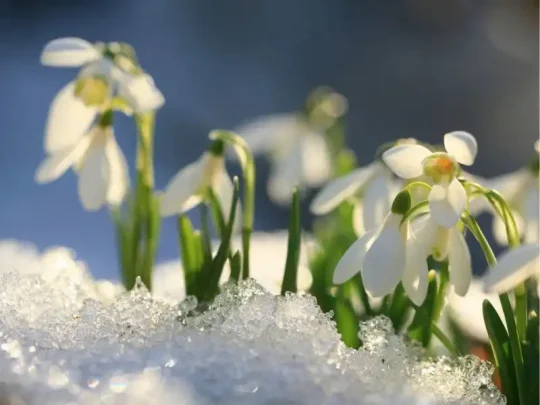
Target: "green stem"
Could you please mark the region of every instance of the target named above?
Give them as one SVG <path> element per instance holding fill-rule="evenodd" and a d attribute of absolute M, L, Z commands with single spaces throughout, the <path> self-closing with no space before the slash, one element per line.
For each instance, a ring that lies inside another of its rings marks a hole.
<path fill-rule="evenodd" d="M 501 294 L 499 297 L 505 318 L 510 340 L 510 344 L 514 366 L 515 368 L 519 400 L 521 405 L 525 405 L 525 390 L 524 383 L 525 381 L 522 349 L 514 315 L 508 294 Z M 467 210 L 462 217 L 463 222 L 475 237 L 479 243 L 490 268 L 494 266 L 497 261 L 492 249 L 478 224 L 472 215 Z"/>
<path fill-rule="evenodd" d="M 450 338 L 447 337 L 443 331 L 439 328 L 435 322 L 431 322 L 431 328 L 432 332 L 439 340 L 448 350 L 453 356 L 458 357 L 462 355 L 458 348 L 454 346 Z"/>
<path fill-rule="evenodd" d="M 440 277 L 440 282 L 437 296 L 434 304 L 433 315 L 433 322 L 437 322 L 440 318 L 444 305 L 446 296 L 446 292 L 449 281 L 448 261 L 446 261 L 441 264 L 440 273 L 439 271 Z"/>
<path fill-rule="evenodd" d="M 401 223 L 402 224 L 411 219 L 416 214 L 424 210 L 425 209 L 429 206 L 429 202 L 427 201 L 422 201 L 409 209 L 402 218 Z"/>
<path fill-rule="evenodd" d="M 413 181 L 405 186 L 404 189 L 404 190 L 411 191 L 412 189 L 417 187 L 426 189 L 427 191 L 431 191 L 431 186 L 428 184 L 424 182 L 420 181 Z"/>
<path fill-rule="evenodd" d="M 249 278 L 250 274 L 249 261 L 250 240 L 253 227 L 255 203 L 255 180 L 256 176 L 254 160 L 251 151 L 249 147 L 243 138 L 233 132 L 222 130 L 215 130 L 210 133 L 209 137 L 213 140 L 220 139 L 232 146 L 238 156 L 242 167 L 244 184 L 243 216 L 242 221 L 242 257 L 243 261 L 242 268 L 242 279 Z"/>

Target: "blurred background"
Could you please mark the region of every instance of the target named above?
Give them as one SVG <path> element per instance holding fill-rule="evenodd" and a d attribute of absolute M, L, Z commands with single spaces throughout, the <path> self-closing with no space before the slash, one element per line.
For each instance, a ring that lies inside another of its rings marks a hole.
<path fill-rule="evenodd" d="M 78 200 L 73 172 L 44 187 L 33 183 L 34 172 L 44 155 L 42 145 L 48 106 L 57 91 L 77 73 L 73 70 L 47 68 L 39 65 L 39 55 L 46 42 L 57 37 L 76 36 L 92 41 L 124 41 L 133 45 L 144 68 L 152 75 L 168 101 L 158 114 L 156 149 L 156 182 L 161 189 L 176 171 L 197 157 L 208 144 L 207 135 L 212 128 L 232 128 L 259 115 L 301 109 L 307 94 L 318 85 L 330 85 L 348 98 L 347 143 L 356 151 L 360 165 L 370 163 L 379 144 L 401 137 L 414 137 L 426 142 L 440 142 L 445 131 L 466 129 L 477 137 L 480 151 L 472 171 L 479 175 L 492 176 L 517 169 L 533 156 L 533 143 L 538 137 L 538 1 L 528 0 L 258 0 L 205 0 L 0 0 L 0 237 L 31 241 L 41 248 L 59 244 L 75 249 L 97 277 L 117 278 L 114 234 L 107 212 L 85 213 Z M 270 230 L 287 227 L 288 210 L 271 204 L 266 195 L 267 162 L 258 161 L 256 230 Z M 164 223 L 159 260 L 178 257 L 174 219 L 167 219 Z M 118 120 L 118 140 L 133 163 L 135 147 L 134 125 L 126 119 Z M 305 227 L 309 228 L 308 201 L 304 201 Z M 485 265 L 477 259 L 479 272 Z"/>

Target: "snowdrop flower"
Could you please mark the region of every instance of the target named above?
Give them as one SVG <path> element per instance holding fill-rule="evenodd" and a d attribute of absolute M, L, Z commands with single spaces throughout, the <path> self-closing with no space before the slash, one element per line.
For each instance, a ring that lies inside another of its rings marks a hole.
<path fill-rule="evenodd" d="M 287 254 L 288 238 L 288 231 L 282 230 L 269 233 L 257 232 L 252 234 L 250 250 L 251 277 L 267 290 L 275 295 L 280 295 Z M 182 301 L 185 297 L 185 291 L 183 270 L 180 261 L 174 260 L 157 265 L 153 275 L 153 294 L 161 298 L 174 301 Z M 299 291 L 306 291 L 310 288 L 312 281 L 309 265 L 308 254 L 310 249 L 315 248 L 315 242 L 309 237 L 302 241 L 297 282 Z M 230 274 L 230 268 L 228 262 L 225 266 L 220 280 L 220 284 L 228 281 Z M 231 244 L 238 249 L 241 245 L 241 237 L 234 237 Z M 216 241 L 214 250 L 217 250 L 218 242 Z"/>
<path fill-rule="evenodd" d="M 454 291 L 449 292 L 448 297 L 447 315 L 459 328 L 463 333 L 481 342 L 489 343 L 489 338 L 484 322 L 482 305 L 485 299 L 489 300 L 499 314 L 500 318 L 504 321 L 503 310 L 497 294 L 493 293 L 486 293 L 483 291 L 484 285 L 482 281 L 478 279 L 473 279 L 470 285 L 469 290 L 465 296 L 458 296 Z"/>
<path fill-rule="evenodd" d="M 373 297 L 380 297 L 392 292 L 401 280 L 407 293 L 414 302 L 419 305 L 424 299 L 427 291 L 428 277 L 428 269 L 425 256 L 419 255 L 417 251 L 409 249 L 410 239 L 414 238 L 408 222 L 402 223 L 402 215 L 410 208 L 410 194 L 406 191 L 399 194 L 394 200 L 391 211 L 387 216 L 382 225 L 377 228 L 366 233 L 350 246 L 338 263 L 333 276 L 333 283 L 338 284 L 343 283 L 359 272 L 361 272 L 365 288 Z"/>
<path fill-rule="evenodd" d="M 42 184 L 56 180 L 61 176 L 71 167 L 75 168 L 79 174 L 78 185 L 78 191 L 81 202 L 84 208 L 89 211 L 94 211 L 98 210 L 107 203 L 114 206 L 122 203 L 129 187 L 128 170 L 126 159 L 115 138 L 113 129 L 110 124 L 112 119 L 112 112 L 109 111 L 102 115 L 99 122 L 86 133 L 80 133 L 77 138 L 72 138 L 70 143 L 49 153 L 47 157 L 38 168 L 36 174 L 36 181 Z M 52 146 L 58 146 L 55 142 Z"/>
<path fill-rule="evenodd" d="M 536 244 L 530 245 L 523 245 L 507 251 L 500 256 L 496 265 L 489 270 L 483 278 L 486 291 L 501 294 L 511 290 L 530 278 L 538 279 L 540 275 L 540 245 Z M 538 283 L 538 293 L 540 296 L 540 283 Z"/>
<path fill-rule="evenodd" d="M 47 43 L 41 55 L 41 63 L 47 66 L 60 67 L 81 67 L 80 72 L 76 78 L 61 89 L 52 102 L 48 117 L 45 142 L 45 150 L 49 153 L 57 152 L 72 143 L 87 131 L 100 112 L 110 109 L 113 98 L 118 97 L 128 104 L 130 110 L 136 113 L 142 113 L 162 107 L 164 100 L 163 96 L 155 86 L 151 78 L 139 68 L 133 52 L 127 45 L 118 43 L 102 44 L 92 44 L 80 38 L 60 38 Z"/>
<path fill-rule="evenodd" d="M 383 159 L 387 166 L 398 176 L 405 179 L 411 179 L 424 175 L 430 178 L 434 184 L 428 196 L 430 211 L 433 218 L 439 225 L 448 228 L 454 227 L 467 205 L 467 192 L 457 178 L 460 171 L 459 163 L 466 165 L 473 164 L 477 151 L 477 142 L 471 134 L 461 131 L 455 131 L 444 135 L 444 143 L 446 152 L 433 152 L 424 146 L 416 144 L 404 144 L 398 145 L 386 151 L 383 155 Z"/>
<path fill-rule="evenodd" d="M 472 263 L 469 249 L 463 234 L 457 226 L 449 228 L 438 224 L 431 212 L 430 213 L 412 222 L 412 234 L 415 236 L 409 240 L 408 249 L 411 255 L 417 256 L 419 260 L 425 261 L 431 255 L 436 260 L 440 262 L 446 260 L 448 261 L 450 281 L 454 288 L 454 292 L 459 296 L 464 296 L 467 292 L 472 279 Z M 422 288 L 416 291 L 418 301 L 423 302 L 427 289 L 427 273 L 423 267 L 422 270 L 411 269 L 415 274 L 411 275 Z"/>
<path fill-rule="evenodd" d="M 204 153 L 199 159 L 180 170 L 169 182 L 161 196 L 160 207 L 162 216 L 178 215 L 188 211 L 207 199 L 208 188 L 211 188 L 219 202 L 225 218 L 227 217 L 231 206 L 234 189 L 233 183 L 228 174 L 225 166 L 224 153 L 224 143 L 220 140 L 216 140 L 211 145 L 208 151 Z M 237 219 L 241 216 L 237 215 Z"/>
<path fill-rule="evenodd" d="M 267 186 L 267 190 L 271 199 L 278 204 L 288 204 L 291 200 L 294 187 L 298 186 L 300 190 L 321 185 L 330 178 L 332 171 L 332 159 L 325 135 L 325 131 L 330 124 L 346 112 L 346 101 L 342 95 L 331 92 L 318 97 L 318 101 L 308 114 L 290 113 L 277 114 L 258 118 L 242 126 L 236 130 L 247 142 L 254 154 L 267 154 L 271 163 L 271 171 Z"/>
<path fill-rule="evenodd" d="M 515 172 L 499 176 L 488 181 L 486 186 L 497 191 L 504 197 L 510 208 L 514 217 L 519 233 L 525 243 L 531 244 L 536 243 L 540 240 L 539 215 L 539 198 L 538 155 L 533 165 L 520 169 Z M 502 245 L 507 245 L 508 243 L 505 226 L 502 220 L 498 215 L 494 215 L 493 222 L 493 228 L 494 236 L 497 242 Z M 490 205 L 488 210 L 493 211 Z"/>

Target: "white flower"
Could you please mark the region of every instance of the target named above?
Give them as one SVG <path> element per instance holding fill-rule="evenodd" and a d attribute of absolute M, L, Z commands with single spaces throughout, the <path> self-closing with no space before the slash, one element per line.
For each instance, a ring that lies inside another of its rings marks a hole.
<path fill-rule="evenodd" d="M 425 175 L 430 178 L 434 184 L 428 198 L 431 213 L 435 221 L 440 225 L 447 228 L 453 227 L 460 218 L 467 205 L 467 192 L 456 177 L 459 171 L 459 164 L 470 165 L 474 162 L 477 152 L 477 144 L 475 139 L 471 134 L 461 131 L 456 131 L 444 135 L 444 142 L 447 153 L 441 152 L 433 152 L 421 145 L 415 144 L 400 144 L 390 149 L 383 154 L 383 159 L 387 166 L 398 176 L 405 179 L 410 179 Z"/>
<path fill-rule="evenodd" d="M 496 265 L 490 269 L 483 278 L 486 291 L 501 294 L 511 290 L 530 278 L 534 278 L 538 279 L 540 275 L 540 247 L 537 243 L 533 245 L 523 245 L 507 251 L 500 256 Z M 538 285 L 540 291 L 540 283 Z"/>
<path fill-rule="evenodd" d="M 477 279 L 473 279 L 470 285 L 469 290 L 465 296 L 460 296 L 452 291 L 448 294 L 448 305 L 447 309 L 449 318 L 454 321 L 463 333 L 473 338 L 483 342 L 489 343 L 489 338 L 485 325 L 483 315 L 483 301 L 487 299 L 494 307 L 499 314 L 500 318 L 504 321 L 503 311 L 497 294 L 493 293 L 485 293 L 483 290 L 483 283 Z"/>
<path fill-rule="evenodd" d="M 290 204 L 294 187 L 298 186 L 300 190 L 310 187 L 316 187 L 324 183 L 330 176 L 332 171 L 330 153 L 322 129 L 312 126 L 307 120 L 297 114 L 278 114 L 259 118 L 239 128 L 235 131 L 242 136 L 255 154 L 266 154 L 269 158 L 272 165 L 270 177 L 267 184 L 267 191 L 272 200 L 281 204 Z"/>
<path fill-rule="evenodd" d="M 539 183 L 538 174 L 533 172 L 530 168 L 523 168 L 515 172 L 499 176 L 488 181 L 487 186 L 497 191 L 502 195 L 512 211 L 519 232 L 521 237 L 525 243 L 537 243 L 540 239 L 539 234 L 540 230 L 539 225 L 540 220 L 539 215 Z M 499 216 L 494 213 L 493 224 L 493 230 L 496 241 L 502 245 L 508 244 L 505 226 L 503 221 Z M 490 206 L 489 211 L 493 211 Z"/>
<path fill-rule="evenodd" d="M 393 178 L 391 171 L 379 160 L 367 166 L 356 169 L 349 173 L 327 183 L 314 198 L 310 206 L 311 212 L 316 215 L 324 215 L 335 209 L 342 203 L 357 196 L 361 198 L 356 202 L 353 217 L 353 223 L 356 234 L 360 235 L 381 225 L 389 211 L 393 200 L 399 190 L 399 185 Z"/>
<path fill-rule="evenodd" d="M 223 150 L 224 146 L 222 141 L 214 141 L 209 151 L 205 152 L 199 159 L 180 170 L 170 181 L 161 196 L 160 207 L 162 216 L 169 216 L 183 213 L 193 208 L 202 202 L 206 200 L 208 189 L 211 188 L 220 204 L 224 217 L 228 217 L 234 190 L 234 186 L 227 172 L 223 155 Z M 236 215 L 235 221 L 239 219 L 239 215 Z"/>
<path fill-rule="evenodd" d="M 418 258 L 425 261 L 431 254 L 435 260 L 440 261 L 447 260 L 449 268 L 450 282 L 453 285 L 455 293 L 460 296 L 464 296 L 467 292 L 472 278 L 472 263 L 469 249 L 463 234 L 456 226 L 449 228 L 441 226 L 438 224 L 430 213 L 416 220 L 412 224 L 412 233 L 414 237 L 409 239 L 407 248 L 411 255 L 418 256 Z M 424 301 L 427 290 L 422 289 L 418 294 L 418 301 Z M 418 278 L 427 278 L 420 273 Z M 419 279 L 419 282 L 427 283 L 427 279 L 424 281 Z"/>
<path fill-rule="evenodd" d="M 373 297 L 380 297 L 392 292 L 400 281 L 401 281 L 408 295 L 419 306 L 424 299 L 427 291 L 428 277 L 428 270 L 426 258 L 415 250 L 409 248 L 410 239 L 414 238 L 408 222 L 401 223 L 402 216 L 391 212 L 387 216 L 383 224 L 377 229 L 368 232 L 352 244 L 340 260 L 334 272 L 333 283 L 339 284 L 344 282 L 359 272 L 361 272 L 365 288 Z"/>
<path fill-rule="evenodd" d="M 58 67 L 81 67 L 80 72 L 76 79 L 66 85 L 57 95 L 51 105 L 48 117 L 45 141 L 45 150 L 49 153 L 54 153 L 64 148 L 85 133 L 100 112 L 109 109 L 112 98 L 116 96 L 123 97 L 133 111 L 137 113 L 142 113 L 159 108 L 164 102 L 164 98 L 149 76 L 135 69 L 128 71 L 118 65 L 134 67 L 134 63 L 125 63 L 130 59 L 121 53 L 122 46 L 117 43 L 94 45 L 80 38 L 61 38 L 49 42 L 45 47 L 41 55 L 41 61 L 43 65 Z"/>
<path fill-rule="evenodd" d="M 37 183 L 46 183 L 56 180 L 66 172 L 70 167 L 74 167 L 78 172 L 79 176 L 78 183 L 78 191 L 83 207 L 87 210 L 92 211 L 99 210 L 104 204 L 117 205 L 121 204 L 127 192 L 129 184 L 127 162 L 115 138 L 112 126 L 103 127 L 98 123 L 90 129 L 86 134 L 82 134 L 77 138 L 72 139 L 72 143 L 50 153 L 37 169 L 36 178 Z"/>
<path fill-rule="evenodd" d="M 271 233 L 257 232 L 252 234 L 250 250 L 250 276 L 271 293 L 276 295 L 280 294 L 286 261 L 288 237 L 288 231 L 276 231 Z M 174 260 L 157 265 L 153 277 L 153 294 L 161 298 L 179 301 L 185 300 L 185 291 L 183 270 L 179 260 Z M 313 247 L 314 243 L 310 237 L 302 241 L 297 281 L 298 291 L 306 291 L 310 288 L 312 280 L 308 260 L 308 250 Z M 228 261 L 225 266 L 220 280 L 220 284 L 228 281 L 230 274 L 230 269 Z M 241 237 L 235 237 L 231 244 L 239 249 L 241 245 Z M 215 242 L 216 250 L 219 243 Z"/>

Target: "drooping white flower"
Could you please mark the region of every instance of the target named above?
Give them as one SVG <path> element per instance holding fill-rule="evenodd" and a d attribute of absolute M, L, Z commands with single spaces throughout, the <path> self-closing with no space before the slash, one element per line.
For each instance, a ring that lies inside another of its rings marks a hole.
<path fill-rule="evenodd" d="M 454 292 L 459 296 L 464 296 L 467 292 L 472 279 L 472 264 L 470 252 L 462 231 L 456 226 L 449 228 L 439 225 L 431 213 L 412 222 L 412 233 L 415 237 L 409 239 L 408 250 L 413 255 L 424 261 L 431 255 L 435 260 L 440 261 L 447 260 L 449 268 L 450 282 L 454 288 Z M 426 289 L 418 292 L 418 300 L 422 302 L 425 298 Z M 427 283 L 427 277 L 425 281 L 417 280 Z M 419 274 L 418 277 L 424 277 Z"/>
<path fill-rule="evenodd" d="M 327 143 L 322 129 L 312 126 L 305 118 L 298 114 L 277 114 L 258 118 L 238 128 L 236 132 L 243 137 L 250 147 L 254 154 L 266 154 L 271 162 L 271 172 L 267 184 L 267 191 L 271 199 L 278 204 L 286 204 L 290 203 L 293 191 L 296 186 L 301 190 L 310 187 L 316 187 L 324 183 L 331 176 L 331 158 Z"/>
<path fill-rule="evenodd" d="M 157 109 L 163 105 L 164 101 L 163 95 L 155 86 L 152 79 L 137 67 L 132 57 L 124 52 L 125 46 L 117 43 L 103 44 L 92 44 L 80 38 L 61 38 L 48 42 L 41 55 L 42 64 L 55 67 L 81 67 L 80 71 L 76 79 L 64 86 L 56 96 L 51 105 L 46 126 L 45 149 L 48 153 L 57 152 L 72 144 L 87 131 L 99 113 L 109 109 L 113 96 L 122 98 L 133 112 L 142 113 Z"/>
<path fill-rule="evenodd" d="M 340 260 L 334 272 L 333 282 L 339 284 L 344 282 L 356 274 L 361 272 L 365 288 L 373 297 L 381 297 L 392 292 L 400 281 L 401 281 L 407 293 L 416 304 L 420 305 L 424 298 L 427 291 L 428 279 L 428 269 L 425 256 L 418 254 L 415 249 L 410 249 L 410 240 L 416 238 L 412 233 L 408 222 L 402 223 L 402 215 L 394 212 L 390 212 L 380 227 L 365 234 L 352 244 Z"/>
<path fill-rule="evenodd" d="M 311 212 L 316 215 L 324 215 L 335 209 L 342 203 L 357 196 L 361 197 L 356 201 L 353 216 L 353 223 L 355 231 L 359 236 L 381 225 L 389 211 L 393 200 L 399 191 L 400 185 L 394 180 L 391 172 L 382 162 L 376 161 L 369 165 L 356 169 L 343 176 L 328 182 L 314 198 L 310 206 Z"/>
<path fill-rule="evenodd" d="M 228 216 L 232 201 L 234 189 L 233 183 L 226 170 L 224 156 L 224 145 L 221 139 L 213 142 L 209 150 L 201 155 L 195 162 L 191 163 L 179 171 L 170 181 L 161 196 L 160 201 L 160 209 L 163 216 L 175 215 L 185 213 L 207 199 L 208 188 L 211 188 L 219 202 L 225 218 Z M 239 220 L 239 215 L 236 215 L 235 220 Z"/>
<path fill-rule="evenodd" d="M 269 292 L 276 295 L 280 294 L 286 261 L 288 238 L 288 231 L 276 231 L 271 233 L 257 232 L 252 234 L 250 250 L 250 277 L 254 279 Z M 183 270 L 180 261 L 175 260 L 156 265 L 153 277 L 153 294 L 161 298 L 179 301 L 185 300 L 185 291 Z M 302 240 L 297 280 L 298 291 L 306 291 L 310 288 L 312 280 L 308 260 L 308 250 L 314 247 L 314 241 L 309 237 Z M 220 281 L 220 285 L 229 279 L 230 273 L 229 262 L 225 266 Z M 236 248 L 241 248 L 241 237 L 234 237 L 231 245 Z M 216 250 L 219 243 L 215 242 Z"/>
<path fill-rule="evenodd" d="M 536 244 L 523 245 L 507 251 L 499 257 L 496 265 L 487 271 L 483 279 L 486 291 L 501 294 L 511 290 L 530 278 L 538 279 L 540 276 L 540 245 Z M 538 283 L 539 293 L 540 296 L 540 283 Z"/>
<path fill-rule="evenodd" d="M 467 205 L 467 195 L 466 191 L 456 176 L 459 172 L 460 168 L 458 163 L 469 165 L 473 164 L 477 151 L 477 144 L 475 139 L 471 134 L 461 131 L 455 131 L 444 135 L 444 143 L 446 152 L 433 152 L 424 146 L 416 144 L 400 144 L 383 153 L 383 159 L 387 166 L 398 176 L 405 179 L 412 179 L 424 175 L 430 178 L 434 184 L 428 198 L 431 213 L 435 221 L 440 225 L 447 228 L 453 228 L 460 218 Z"/>
<path fill-rule="evenodd" d="M 88 211 L 98 210 L 107 203 L 111 205 L 119 205 L 123 200 L 129 187 L 128 172 L 126 159 L 115 138 L 113 128 L 109 125 L 96 124 L 85 134 L 81 134 L 78 139 L 73 139 L 71 144 L 49 154 L 36 171 L 36 182 L 41 183 L 46 183 L 56 180 L 61 176 L 71 167 L 76 168 L 79 176 L 78 183 L 78 190 L 82 205 Z"/>
<path fill-rule="evenodd" d="M 498 295 L 494 293 L 485 293 L 483 290 L 484 285 L 482 281 L 478 279 L 472 279 L 467 295 L 461 296 L 457 295 L 454 291 L 449 291 L 448 298 L 447 315 L 459 328 L 464 334 L 482 342 L 489 343 L 489 338 L 485 325 L 483 315 L 483 302 L 487 298 L 499 314 L 500 318 L 504 321 L 503 310 Z"/>

